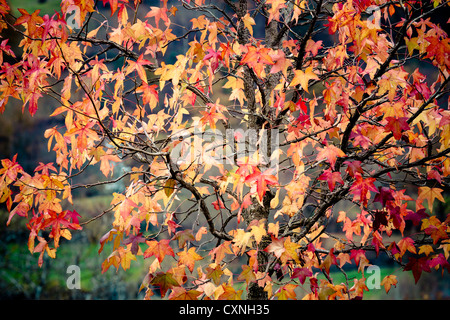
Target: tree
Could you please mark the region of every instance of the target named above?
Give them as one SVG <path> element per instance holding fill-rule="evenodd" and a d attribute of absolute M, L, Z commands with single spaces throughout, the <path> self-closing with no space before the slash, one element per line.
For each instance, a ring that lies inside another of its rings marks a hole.
<path fill-rule="evenodd" d="M 343 0 L 226 0 L 222 2 L 203 0 L 162 1 L 153 7 L 136 0 L 62 0 L 60 11 L 51 16 L 20 9 L 20 16 L 14 18 L 5 1 L 1 0 L 1 30 L 13 30 L 20 38 L 20 54 L 12 50 L 7 38 L 1 41 L 1 112 L 12 98 L 22 101 L 23 111 L 35 115 L 44 96 L 52 97 L 57 105 L 49 116 L 64 120 L 64 124 L 49 127 L 43 134 L 56 157 L 53 163 L 41 164 L 30 174 L 20 166 L 20 154 L 1 161 L 0 200 L 9 211 L 8 224 L 19 216 L 27 220 L 30 252 L 54 258 L 62 237 L 68 240 L 85 225 L 106 215 L 115 216 L 110 231 L 101 238 L 100 253 L 111 242 L 113 251 L 101 266 L 103 273 L 111 267 L 127 269 L 136 259 L 149 259 L 149 271 L 141 286 L 149 299 L 155 292 L 168 299 L 234 299 L 361 298 L 366 290 L 364 270 L 373 257 L 383 255 L 414 275 L 416 283 L 423 272 L 449 269 L 449 217 L 433 215 L 433 203 L 443 200 L 450 183 L 450 113 L 447 109 L 450 74 L 450 45 L 448 35 L 436 21 L 436 13 L 448 7 L 448 0 L 361 1 Z M 94 187 L 123 180 L 128 183 L 123 193 L 114 193 L 111 207 L 90 220 L 77 212 L 73 189 Z M 105 180 L 84 186 L 72 181 L 92 165 L 98 165 Z M 344 272 L 343 266 L 357 269 L 362 277 L 345 283 L 334 283 L 329 268 Z M 397 282 L 395 275 L 388 275 L 381 282 L 388 292 Z M 114 164 L 127 161 L 131 169 L 114 175 Z"/>

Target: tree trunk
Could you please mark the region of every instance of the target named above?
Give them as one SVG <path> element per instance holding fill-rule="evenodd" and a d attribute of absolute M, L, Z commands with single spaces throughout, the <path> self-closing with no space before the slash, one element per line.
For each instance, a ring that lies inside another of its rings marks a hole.
<path fill-rule="evenodd" d="M 248 129 L 253 129 L 258 135 L 264 124 L 266 130 L 272 124 L 263 119 L 272 119 L 271 96 L 272 92 L 281 77 L 281 72 L 274 74 L 270 73 L 270 65 L 266 70 L 267 77 L 263 81 L 254 75 L 253 70 L 249 69 L 243 76 L 244 80 L 244 91 L 246 98 L 249 116 L 248 121 Z M 247 226 L 254 220 L 264 220 L 267 231 L 268 220 L 270 211 L 270 202 L 274 195 L 268 190 L 264 197 L 262 206 L 256 199 L 253 199 L 253 203 L 242 213 Z M 265 44 L 267 48 L 278 49 L 283 39 L 278 39 L 279 33 L 277 21 L 272 20 L 266 24 L 265 33 Z M 267 272 L 268 255 L 264 250 L 270 243 L 270 237 L 266 236 L 259 244 L 257 257 L 258 271 L 263 272 Z M 248 290 L 248 300 L 268 300 L 268 293 L 256 283 L 250 283 Z M 239 23 L 238 34 L 238 40 L 241 45 L 247 44 L 249 39 L 249 33 L 243 22 Z M 248 7 L 247 0 L 240 0 L 237 9 L 238 18 L 242 19 L 248 11 Z M 260 92 L 262 99 L 264 105 L 258 110 L 256 103 L 255 91 L 257 87 Z M 267 159 L 270 159 L 271 153 L 271 130 L 267 130 Z M 267 5 L 263 5 L 264 9 L 268 18 Z M 261 112 L 258 116 L 257 112 Z"/>

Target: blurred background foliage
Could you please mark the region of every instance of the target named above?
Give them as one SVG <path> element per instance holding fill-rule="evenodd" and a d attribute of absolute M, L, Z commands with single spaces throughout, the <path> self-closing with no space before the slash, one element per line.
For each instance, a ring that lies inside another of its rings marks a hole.
<path fill-rule="evenodd" d="M 23 220 L 14 218 L 9 227 L 5 227 L 8 215 L 5 209 L 0 206 L 0 299 L 142 299 L 145 292 L 139 292 L 139 288 L 149 266 L 149 261 L 134 260 L 129 271 L 110 269 L 105 273 L 101 274 L 101 264 L 112 251 L 107 245 L 101 254 L 98 254 L 99 238 L 111 228 L 111 220 L 106 216 L 87 225 L 82 232 L 74 233 L 71 241 L 60 240 L 63 242 L 57 253 L 57 258 L 51 261 L 46 255 L 42 268 L 38 267 L 38 254 L 31 255 L 27 247 L 28 231 Z M 5 111 L 0 117 L 0 159 L 11 158 L 14 154 L 18 154 L 18 160 L 25 170 L 31 172 L 41 162 L 54 162 L 54 154 L 48 151 L 44 132 L 47 128 L 64 124 L 63 118 L 49 118 L 48 115 L 58 106 L 49 97 L 40 99 L 40 108 L 34 117 L 22 112 L 22 105 L 17 101 L 11 100 Z M 412 274 L 403 272 L 400 267 L 389 262 L 381 257 L 370 261 L 381 267 L 381 279 L 388 274 L 396 274 L 399 281 L 396 288 L 392 288 L 389 294 L 385 293 L 384 288 L 369 290 L 364 297 L 369 299 L 450 299 L 450 277 L 439 273 L 423 274 L 416 286 Z M 84 219 L 95 216 L 109 207 L 113 192 L 120 192 L 125 188 L 122 183 L 111 186 L 104 186 L 93 189 L 80 188 L 74 191 L 75 209 L 82 214 Z M 40 8 L 42 14 L 52 15 L 59 7 L 60 0 L 10 0 L 14 15 L 18 16 L 17 8 L 24 8 L 30 13 Z M 71 265 L 80 266 L 81 276 L 81 290 L 68 289 L 66 283 L 68 277 L 67 268 Z M 93 166 L 88 169 L 81 182 L 86 183 L 96 182 L 104 179 L 97 167 Z M 176 25 L 189 25 L 193 12 L 186 14 L 177 14 Z M 436 215 L 450 213 L 450 198 L 446 197 L 447 204 L 437 204 Z M 347 281 L 341 272 L 337 269 L 330 275 L 337 283 Z M 347 271 L 350 287 L 354 278 L 361 278 L 357 271 Z M 141 6 L 159 6 L 159 0 L 145 0 Z M 9 44 L 17 44 L 19 40 L 7 32 L 2 36 L 10 39 Z M 115 174 L 119 175 L 128 164 L 116 164 Z M 168 53 L 170 59 L 174 59 L 183 47 Z M 235 262 L 235 269 L 239 274 L 240 263 Z M 226 92 L 222 92 L 222 101 L 227 101 Z M 109 16 L 109 8 L 105 7 L 105 16 Z M 338 232 L 340 226 L 336 226 L 334 232 Z M 238 289 L 245 285 L 237 283 Z"/>

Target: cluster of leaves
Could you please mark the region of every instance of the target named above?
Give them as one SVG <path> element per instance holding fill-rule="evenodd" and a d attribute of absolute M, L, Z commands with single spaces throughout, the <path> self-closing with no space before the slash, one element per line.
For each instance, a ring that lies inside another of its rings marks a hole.
<path fill-rule="evenodd" d="M 111 242 L 113 250 L 101 266 L 104 273 L 112 266 L 126 270 L 139 256 L 151 262 L 141 288 L 149 299 L 157 288 L 161 296 L 171 299 L 239 299 L 243 298 L 310 299 L 360 299 L 366 290 L 364 270 L 370 263 L 367 253 L 383 254 L 414 274 L 417 283 L 423 271 L 449 270 L 449 218 L 440 219 L 432 213 L 434 200 L 444 201 L 442 193 L 449 187 L 450 169 L 450 113 L 444 106 L 450 78 L 450 45 L 447 33 L 429 17 L 449 5 L 448 1 L 315 0 L 225 0 L 222 6 L 200 0 L 161 1 L 159 7 L 146 7 L 139 1 L 103 0 L 103 5 L 109 5 L 111 18 L 106 20 L 93 0 L 62 0 L 60 11 L 51 16 L 19 9 L 21 16 L 14 18 L 4 0 L 0 0 L 0 29 L 11 28 L 20 38 L 20 55 L 3 39 L 0 48 L 0 111 L 4 112 L 10 98 L 18 99 L 31 115 L 37 113 L 40 99 L 46 95 L 58 103 L 50 117 L 62 118 L 65 123 L 45 130 L 49 150 L 56 153 L 55 163 L 40 164 L 31 175 L 23 170 L 15 157 L 3 160 L 0 172 L 0 203 L 5 203 L 9 213 L 8 225 L 16 214 L 28 220 L 30 252 L 55 257 L 61 236 L 70 240 L 72 231 L 107 214 L 115 216 L 111 230 L 101 238 L 99 253 Z M 65 209 L 73 203 L 72 190 L 82 187 L 95 187 L 125 179 L 130 181 L 124 193 L 114 193 L 110 208 L 91 219 L 80 223 L 77 211 Z M 354 263 L 362 277 L 346 283 L 334 283 L 329 271 L 333 266 L 345 273 L 343 267 Z M 73 178 L 83 174 L 87 167 L 98 164 L 106 180 L 88 185 L 72 184 Z M 225 136 L 226 129 L 254 129 L 258 136 L 245 146 L 247 153 L 239 158 L 235 147 L 244 137 L 238 133 Z M 114 163 L 129 160 L 133 168 L 114 178 Z M 180 10 L 193 15 L 189 25 L 179 26 L 174 22 Z M 435 72 L 430 75 L 410 67 L 417 61 L 426 62 Z M 172 59 L 166 54 L 188 39 L 187 49 Z M 382 281 L 387 293 L 397 282 L 395 275 L 387 275 Z M 222 141 L 211 141 L 206 133 L 221 133 Z M 343 229 L 336 235 L 326 230 L 334 223 Z M 74 11 L 77 29 L 66 22 Z M 337 213 L 332 209 L 343 203 L 349 210 Z M 237 270 L 232 263 L 248 258 Z M 267 153 L 251 152 L 255 145 Z M 220 101 L 224 91 L 229 101 Z M 150 225 L 159 232 L 149 234 Z M 365 19 L 366 11 L 374 14 Z"/>

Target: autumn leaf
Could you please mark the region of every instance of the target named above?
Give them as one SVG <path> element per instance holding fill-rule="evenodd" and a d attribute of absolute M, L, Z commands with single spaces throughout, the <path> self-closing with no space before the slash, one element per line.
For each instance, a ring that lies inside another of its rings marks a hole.
<path fill-rule="evenodd" d="M 291 278 L 291 279 L 298 278 L 301 284 L 304 284 L 306 279 L 307 278 L 311 276 L 312 276 L 312 271 L 307 268 L 295 268 L 292 273 Z"/>
<path fill-rule="evenodd" d="M 416 253 L 416 249 L 414 245 L 414 240 L 409 237 L 406 237 L 402 239 L 397 243 L 399 250 L 400 248 L 400 255 L 402 256 L 407 252 L 405 251 L 409 251 L 412 253 Z"/>
<path fill-rule="evenodd" d="M 434 252 L 434 250 L 432 246 L 430 245 L 423 245 L 419 247 L 419 250 L 418 254 L 422 254 L 423 252 L 427 257 L 430 253 Z"/>
<path fill-rule="evenodd" d="M 202 294 L 201 292 L 194 289 L 187 291 L 184 288 L 180 287 L 173 287 L 171 292 L 169 296 L 169 300 L 198 300 L 198 297 Z"/>
<path fill-rule="evenodd" d="M 128 60 L 127 61 L 129 65 L 125 72 L 125 76 L 134 71 L 136 71 L 137 72 L 141 80 L 145 83 L 147 83 L 147 77 L 146 72 L 144 68 L 144 66 L 152 64 L 149 60 L 144 59 L 142 54 L 141 54 L 136 61 L 130 59 Z"/>
<path fill-rule="evenodd" d="M 218 298 L 218 300 L 242 300 L 241 295 L 242 297 L 243 290 L 237 290 L 237 291 L 230 285 L 222 284 L 223 292 Z"/>
<path fill-rule="evenodd" d="M 297 299 L 296 298 L 297 295 L 296 295 L 295 291 L 294 291 L 297 286 L 298 285 L 291 284 L 287 284 L 282 287 L 279 290 L 275 295 L 278 299 L 279 300 Z"/>
<path fill-rule="evenodd" d="M 204 126 L 208 124 L 212 130 L 215 130 L 216 126 L 216 122 L 219 120 L 227 121 L 227 118 L 219 111 L 218 113 L 216 106 L 213 104 L 208 105 L 208 106 L 206 111 L 200 111 L 200 112 L 203 116 L 200 120 L 201 122 Z"/>
<path fill-rule="evenodd" d="M 279 239 L 275 238 L 272 235 L 272 240 L 271 242 L 265 249 L 266 252 L 272 253 L 278 258 L 282 257 L 281 256 L 286 250 L 284 246 L 284 239 L 282 238 Z"/>
<path fill-rule="evenodd" d="M 255 222 L 257 222 L 254 224 L 250 223 L 249 228 L 251 229 L 250 233 L 252 234 L 255 239 L 256 243 L 259 244 L 264 236 L 267 234 L 264 221 L 260 221 L 256 220 Z"/>
<path fill-rule="evenodd" d="M 383 286 L 384 286 L 386 293 L 388 293 L 393 285 L 395 288 L 398 281 L 396 275 L 389 275 L 385 277 L 384 277 L 380 284 Z"/>
<path fill-rule="evenodd" d="M 328 186 L 331 192 L 332 191 L 333 191 L 336 185 L 336 183 L 340 183 L 340 184 L 344 185 L 344 182 L 341 176 L 340 172 L 332 172 L 331 169 L 326 169 L 318 178 L 318 180 L 325 181 L 327 181 Z"/>
<path fill-rule="evenodd" d="M 379 190 L 375 187 L 374 183 L 376 179 L 371 177 L 369 178 L 363 178 L 360 173 L 356 174 L 356 180 L 352 185 L 350 188 L 350 192 L 354 197 L 353 196 L 354 201 L 359 201 L 363 206 L 367 206 L 367 203 L 370 196 L 370 191 L 377 192 Z"/>
<path fill-rule="evenodd" d="M 188 251 L 186 248 L 181 252 L 176 253 L 179 257 L 178 264 L 180 265 L 184 265 L 188 268 L 190 272 L 192 272 L 194 268 L 195 262 L 204 259 L 200 255 L 195 252 L 196 251 L 195 247 L 191 247 Z"/>
<path fill-rule="evenodd" d="M 205 268 L 206 274 L 206 278 L 211 279 L 217 286 L 218 284 L 219 286 L 221 277 L 224 273 L 222 269 L 219 264 L 216 264 L 214 267 L 210 266 L 209 266 Z"/>
<path fill-rule="evenodd" d="M 136 260 L 136 256 L 129 250 L 122 247 L 119 247 L 116 252 L 117 252 L 117 256 L 119 257 L 120 265 L 122 266 L 123 270 L 126 270 L 130 268 L 131 262 L 133 259 L 134 261 Z"/>
<path fill-rule="evenodd" d="M 153 278 L 150 282 L 151 285 L 159 287 L 161 295 L 161 297 L 164 297 L 167 291 L 170 289 L 179 285 L 178 281 L 176 281 L 171 272 L 158 272 Z"/>
<path fill-rule="evenodd" d="M 174 258 L 175 254 L 173 250 L 170 246 L 170 240 L 166 239 L 163 239 L 158 242 L 157 240 L 145 241 L 148 246 L 144 253 L 144 258 L 148 258 L 152 256 L 156 256 L 155 257 L 159 262 L 160 264 L 164 259 L 166 255 L 173 256 Z"/>
<path fill-rule="evenodd" d="M 429 217 L 429 216 L 428 212 L 427 214 L 425 208 L 423 208 L 416 211 L 409 210 L 407 215 L 403 218 L 406 220 L 411 220 L 414 226 L 420 225 L 423 219 Z"/>
<path fill-rule="evenodd" d="M 386 117 L 385 120 L 387 121 L 387 125 L 385 127 L 385 131 L 388 132 L 392 132 L 394 136 L 395 139 L 400 140 L 403 132 L 409 130 L 410 128 L 409 124 L 407 122 L 408 118 L 406 117 L 402 117 L 398 118 L 394 117 Z"/>
<path fill-rule="evenodd" d="M 337 264 L 337 262 L 336 258 L 334 254 L 334 248 L 332 248 L 326 257 L 323 261 L 320 266 L 322 268 L 329 274 L 330 267 Z"/>
<path fill-rule="evenodd" d="M 254 36 L 253 35 L 253 28 L 252 26 L 256 24 L 254 19 L 250 16 L 250 13 L 248 13 L 243 17 L 242 16 L 241 20 L 244 24 L 244 25 L 249 31 L 250 35 Z"/>
<path fill-rule="evenodd" d="M 412 271 L 415 281 L 416 285 L 419 280 L 421 276 L 422 272 L 422 271 L 429 272 L 431 271 L 429 264 L 428 257 L 423 257 L 417 258 L 413 257 L 409 257 L 409 261 L 408 262 L 404 268 L 405 271 Z"/>
<path fill-rule="evenodd" d="M 251 183 L 256 182 L 256 185 L 258 197 L 260 202 L 262 202 L 265 194 L 267 190 L 267 186 L 270 185 L 277 185 L 278 183 L 278 179 L 272 174 L 273 170 L 272 169 L 268 169 L 263 172 L 262 172 L 257 168 L 255 168 L 255 170 L 252 174 L 248 175 L 245 179 L 245 183 Z"/>
<path fill-rule="evenodd" d="M 247 286 L 250 282 L 254 282 L 256 280 L 256 276 L 254 272 L 252 267 L 248 265 L 242 265 L 242 268 L 243 270 L 239 275 L 237 279 L 238 280 L 242 281 L 244 279 L 247 284 Z"/>
<path fill-rule="evenodd" d="M 417 202 L 422 202 L 425 200 L 427 200 L 430 213 L 432 213 L 434 200 L 437 198 L 437 199 L 442 202 L 446 202 L 445 201 L 441 193 L 442 193 L 443 190 L 439 188 L 431 188 L 424 186 L 426 187 L 419 187 Z"/>
<path fill-rule="evenodd" d="M 130 250 L 133 255 L 135 255 L 138 253 L 139 247 L 139 243 L 143 243 L 145 242 L 145 238 L 143 237 L 142 233 L 135 235 L 132 234 L 127 238 L 123 240 L 123 244 L 126 245 L 131 244 L 131 246 Z"/>
<path fill-rule="evenodd" d="M 299 70 L 294 70 L 295 75 L 290 84 L 291 87 L 294 87 L 300 84 L 303 90 L 304 90 L 309 93 L 308 88 L 308 84 L 310 80 L 319 80 L 319 77 L 313 72 L 312 67 L 308 67 L 305 71 Z"/>
<path fill-rule="evenodd" d="M 318 161 L 325 160 L 330 164 L 332 169 L 334 170 L 335 164 L 338 157 L 345 157 L 346 155 L 342 150 L 335 146 L 330 144 L 322 148 L 317 148 L 318 152 L 316 160 Z"/>
<path fill-rule="evenodd" d="M 40 10 L 36 10 L 31 14 L 30 14 L 24 9 L 19 8 L 18 10 L 22 15 L 18 18 L 14 24 L 15 25 L 19 25 L 24 24 L 26 23 L 29 35 L 34 36 L 36 33 L 37 28 L 38 30 L 38 26 L 44 22 L 43 18 L 39 16 Z"/>

